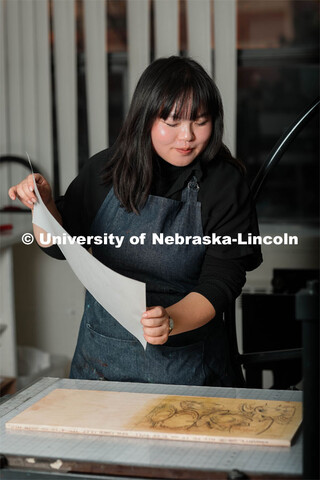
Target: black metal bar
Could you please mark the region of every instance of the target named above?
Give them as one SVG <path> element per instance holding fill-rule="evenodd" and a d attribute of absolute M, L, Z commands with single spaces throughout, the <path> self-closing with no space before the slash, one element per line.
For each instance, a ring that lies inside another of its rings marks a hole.
<path fill-rule="evenodd" d="M 296 320 L 302 321 L 303 327 L 303 435 L 304 439 L 303 448 L 303 477 L 305 480 L 318 479 L 320 474 L 319 461 L 319 377 L 319 284 L 318 281 L 307 282 L 307 287 L 299 291 L 296 295 Z"/>
<path fill-rule="evenodd" d="M 318 97 L 307 109 L 303 111 L 295 121 L 285 132 L 280 138 L 272 150 L 253 181 L 251 187 L 251 189 L 254 201 L 256 202 L 262 187 L 265 182 L 268 175 L 278 163 L 289 146 L 304 127 L 319 110 L 320 101 Z"/>
<path fill-rule="evenodd" d="M 295 349 L 289 349 L 270 351 L 266 351 L 250 353 L 240 354 L 240 360 L 244 367 L 251 364 L 264 363 L 278 361 L 298 359 L 301 359 L 302 355 L 302 348 L 297 348 Z"/>

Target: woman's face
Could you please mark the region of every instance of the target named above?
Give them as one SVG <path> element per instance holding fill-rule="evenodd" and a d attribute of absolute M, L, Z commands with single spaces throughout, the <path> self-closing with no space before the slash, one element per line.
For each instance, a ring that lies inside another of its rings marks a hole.
<path fill-rule="evenodd" d="M 151 130 L 151 138 L 153 146 L 158 155 L 170 164 L 181 167 L 189 165 L 205 148 L 209 141 L 212 131 L 212 123 L 211 116 L 204 112 L 200 112 L 198 117 L 194 120 L 182 119 L 173 120 L 174 108 L 167 119 L 157 118 L 154 123 Z"/>

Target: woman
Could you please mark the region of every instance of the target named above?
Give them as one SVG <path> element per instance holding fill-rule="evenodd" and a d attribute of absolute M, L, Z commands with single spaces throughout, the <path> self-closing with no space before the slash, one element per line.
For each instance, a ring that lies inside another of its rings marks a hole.
<path fill-rule="evenodd" d="M 138 82 L 127 117 L 119 136 L 113 147 L 97 154 L 88 161 L 76 179 L 72 182 L 64 196 L 54 203 L 48 183 L 40 174 L 35 175 L 39 191 L 49 210 L 71 235 L 102 235 L 106 233 L 126 236 L 122 246 L 116 249 L 113 245 L 93 246 L 93 255 L 109 267 L 122 274 L 146 283 L 148 308 L 141 319 L 147 346 L 145 353 L 138 341 L 125 329 L 87 292 L 84 313 L 71 369 L 71 378 L 199 385 L 232 385 L 233 379 L 229 365 L 222 313 L 227 304 L 238 296 L 245 281 L 245 272 L 261 264 L 260 248 L 229 242 L 221 242 L 221 238 L 258 233 L 255 214 L 240 162 L 234 159 L 222 142 L 223 128 L 223 110 L 220 95 L 214 83 L 199 64 L 189 58 L 171 57 L 157 60 L 146 69 Z M 12 199 L 18 198 L 30 208 L 36 202 L 31 176 L 8 191 Z M 145 245 L 130 245 L 129 236 L 146 234 Z M 56 245 L 43 250 L 57 258 L 64 258 Z M 204 236 L 213 239 L 207 247 L 201 240 Z M 35 235 L 39 242 L 40 229 L 34 225 Z M 159 244 L 162 234 L 170 243 Z"/>

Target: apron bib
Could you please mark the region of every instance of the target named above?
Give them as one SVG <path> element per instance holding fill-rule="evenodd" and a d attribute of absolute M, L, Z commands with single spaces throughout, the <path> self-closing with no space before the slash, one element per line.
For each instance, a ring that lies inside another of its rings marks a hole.
<path fill-rule="evenodd" d="M 106 233 L 120 236 L 124 235 L 124 240 L 121 247 L 116 249 L 114 245 L 93 245 L 92 250 L 95 257 L 110 268 L 123 275 L 146 283 L 146 294 L 147 306 L 161 305 L 165 308 L 181 299 L 193 290 L 198 281 L 205 252 L 205 246 L 181 243 L 188 236 L 203 236 L 201 217 L 201 205 L 197 198 L 199 187 L 194 176 L 182 192 L 181 201 L 150 195 L 139 215 L 127 212 L 122 208 L 112 188 L 101 206 L 92 225 L 90 235 L 102 235 Z M 207 324 L 197 329 L 170 337 L 165 345 L 148 345 L 145 352 L 138 340 L 129 332 L 97 302 L 91 294 L 86 292 L 85 308 L 80 328 L 77 345 L 71 367 L 70 377 L 84 379 L 193 385 L 232 385 L 227 370 L 227 346 L 222 318 L 217 316 Z M 157 244 L 161 232 L 164 237 L 180 235 L 179 244 Z M 132 236 L 139 237 L 141 233 L 147 234 L 144 244 L 139 243 L 135 245 L 129 241 Z"/>

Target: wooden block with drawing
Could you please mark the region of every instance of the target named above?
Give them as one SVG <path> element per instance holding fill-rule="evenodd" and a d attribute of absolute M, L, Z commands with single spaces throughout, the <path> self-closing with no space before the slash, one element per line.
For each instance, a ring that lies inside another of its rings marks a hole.
<path fill-rule="evenodd" d="M 136 437 L 193 441 L 260 445 L 289 446 L 302 421 L 302 402 L 258 400 L 248 399 L 165 395 L 140 393 L 63 389 L 56 389 L 6 423 L 6 429 L 15 429 L 102 435 L 110 435 Z"/>

